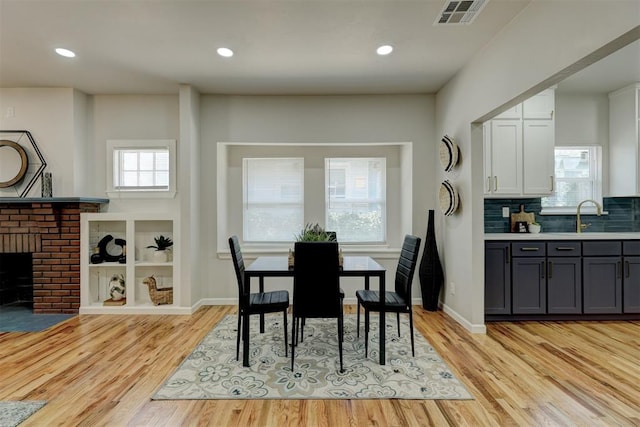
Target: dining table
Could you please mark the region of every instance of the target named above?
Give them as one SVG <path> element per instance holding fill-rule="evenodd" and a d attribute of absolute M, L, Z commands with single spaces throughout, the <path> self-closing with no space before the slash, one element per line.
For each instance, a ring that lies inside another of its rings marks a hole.
<path fill-rule="evenodd" d="M 385 281 L 386 269 L 369 256 L 354 256 L 344 255 L 342 267 L 339 271 L 339 277 L 364 277 L 364 289 L 370 289 L 370 278 L 377 278 L 380 296 L 379 327 L 379 360 L 381 365 L 385 365 L 385 297 Z M 245 284 L 248 288 L 247 292 L 251 293 L 251 278 L 258 278 L 259 291 L 264 293 L 264 282 L 266 277 L 294 277 L 294 268 L 289 266 L 287 255 L 281 256 L 259 256 L 245 268 Z M 243 366 L 249 367 L 249 329 L 247 322 L 243 322 Z M 260 332 L 264 333 L 264 315 L 260 317 Z"/>

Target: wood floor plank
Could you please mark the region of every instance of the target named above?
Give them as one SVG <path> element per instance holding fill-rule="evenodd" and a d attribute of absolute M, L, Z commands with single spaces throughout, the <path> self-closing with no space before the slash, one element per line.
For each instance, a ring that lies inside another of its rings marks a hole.
<path fill-rule="evenodd" d="M 48 404 L 25 422 L 22 426 L 275 426 L 279 427 L 294 426 L 524 426 L 537 425 L 640 426 L 640 322 L 541 322 L 489 323 L 487 335 L 470 334 L 443 312 L 428 312 L 419 307 L 414 308 L 415 328 L 422 333 L 475 397 L 472 401 L 434 400 L 255 400 L 151 401 L 151 397 L 210 329 L 225 316 L 237 313 L 232 306 L 201 307 L 193 316 L 89 315 L 77 316 L 42 333 L 0 333 L 0 400 L 47 400 Z M 355 313 L 354 306 L 346 306 L 345 313 Z"/>

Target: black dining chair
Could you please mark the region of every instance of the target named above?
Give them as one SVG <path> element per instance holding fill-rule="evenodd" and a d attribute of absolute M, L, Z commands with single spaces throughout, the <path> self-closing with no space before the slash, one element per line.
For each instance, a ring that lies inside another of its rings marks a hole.
<path fill-rule="evenodd" d="M 243 258 L 237 236 L 234 235 L 229 238 L 229 244 L 232 257 L 237 280 L 239 295 L 237 333 L 236 360 L 239 360 L 239 352 L 241 336 L 241 327 L 249 328 L 249 315 L 270 313 L 283 311 L 284 332 L 285 356 L 288 356 L 287 325 L 287 312 L 289 305 L 289 294 L 287 290 L 282 290 L 266 292 L 250 293 L 250 288 L 249 283 L 245 283 L 245 267 Z"/>
<path fill-rule="evenodd" d="M 304 339 L 304 319 L 298 319 L 298 323 L 297 327 L 299 328 L 300 332 L 300 341 L 302 342 Z M 328 236 L 328 241 L 335 242 L 337 242 L 337 233 L 334 231 L 326 231 L 326 232 Z M 340 289 L 340 295 L 342 300 L 344 300 L 345 294 L 341 287 Z M 297 344 L 297 338 L 296 336 L 296 340 L 295 344 Z"/>
<path fill-rule="evenodd" d="M 402 247 L 396 271 L 395 280 L 395 292 L 389 291 L 385 292 L 385 312 L 396 312 L 398 333 L 400 337 L 400 313 L 408 313 L 410 327 L 412 355 L 415 356 L 413 326 L 413 321 L 411 299 L 411 287 L 417 262 L 418 254 L 421 242 L 421 238 L 411 235 L 406 235 Z M 371 311 L 380 312 L 380 292 L 366 289 L 356 291 L 357 303 L 357 335 L 359 338 L 360 314 L 361 305 L 365 311 L 365 357 L 367 357 L 368 351 L 368 343 L 369 319 Z"/>
<path fill-rule="evenodd" d="M 342 352 L 343 330 L 343 310 L 342 299 L 340 294 L 339 275 L 338 242 L 296 242 L 294 247 L 295 253 L 293 299 L 292 344 L 292 354 L 291 369 L 294 370 L 295 350 L 298 336 L 299 322 L 309 318 L 336 318 L 338 329 L 338 341 L 340 365 L 340 372 L 343 372 L 343 356 Z"/>

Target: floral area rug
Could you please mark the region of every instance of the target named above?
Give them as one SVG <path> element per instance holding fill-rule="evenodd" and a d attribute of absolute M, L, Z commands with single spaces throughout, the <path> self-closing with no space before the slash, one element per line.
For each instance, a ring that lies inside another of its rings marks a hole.
<path fill-rule="evenodd" d="M 410 335 L 407 316 L 401 316 L 401 337 L 398 337 L 395 315 L 389 315 L 386 324 L 386 365 L 379 365 L 377 313 L 372 313 L 368 358 L 364 356 L 364 323 L 361 315 L 361 337 L 356 337 L 356 315 L 344 315 L 343 372 L 339 370 L 337 319 L 307 319 L 304 331 L 304 341 L 297 345 L 295 355 L 295 369 L 291 371 L 291 353 L 285 356 L 282 314 L 266 315 L 264 334 L 259 333 L 258 316 L 251 316 L 250 367 L 242 367 L 242 353 L 238 362 L 235 358 L 236 348 L 237 316 L 227 316 L 213 328 L 152 398 L 156 400 L 187 399 L 474 399 L 461 381 L 456 378 L 446 364 L 419 332 L 415 331 L 415 357 L 411 356 Z"/>
<path fill-rule="evenodd" d="M 13 427 L 18 425 L 45 405 L 46 401 L 0 401 L 0 427 Z"/>

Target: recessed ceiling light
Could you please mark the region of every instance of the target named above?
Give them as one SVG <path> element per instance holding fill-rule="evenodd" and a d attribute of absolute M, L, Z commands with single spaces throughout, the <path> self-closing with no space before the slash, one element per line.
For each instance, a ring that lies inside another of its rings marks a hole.
<path fill-rule="evenodd" d="M 217 49 L 217 53 L 221 56 L 225 57 L 229 57 L 233 56 L 234 52 L 230 49 L 228 48 L 222 47 Z"/>
<path fill-rule="evenodd" d="M 383 45 L 379 47 L 378 47 L 376 51 L 378 55 L 386 55 L 390 54 L 393 50 L 393 47 L 390 45 Z"/>
<path fill-rule="evenodd" d="M 55 51 L 58 54 L 62 56 L 72 58 L 76 56 L 76 54 L 72 51 L 67 49 L 61 48 L 56 48 Z"/>

